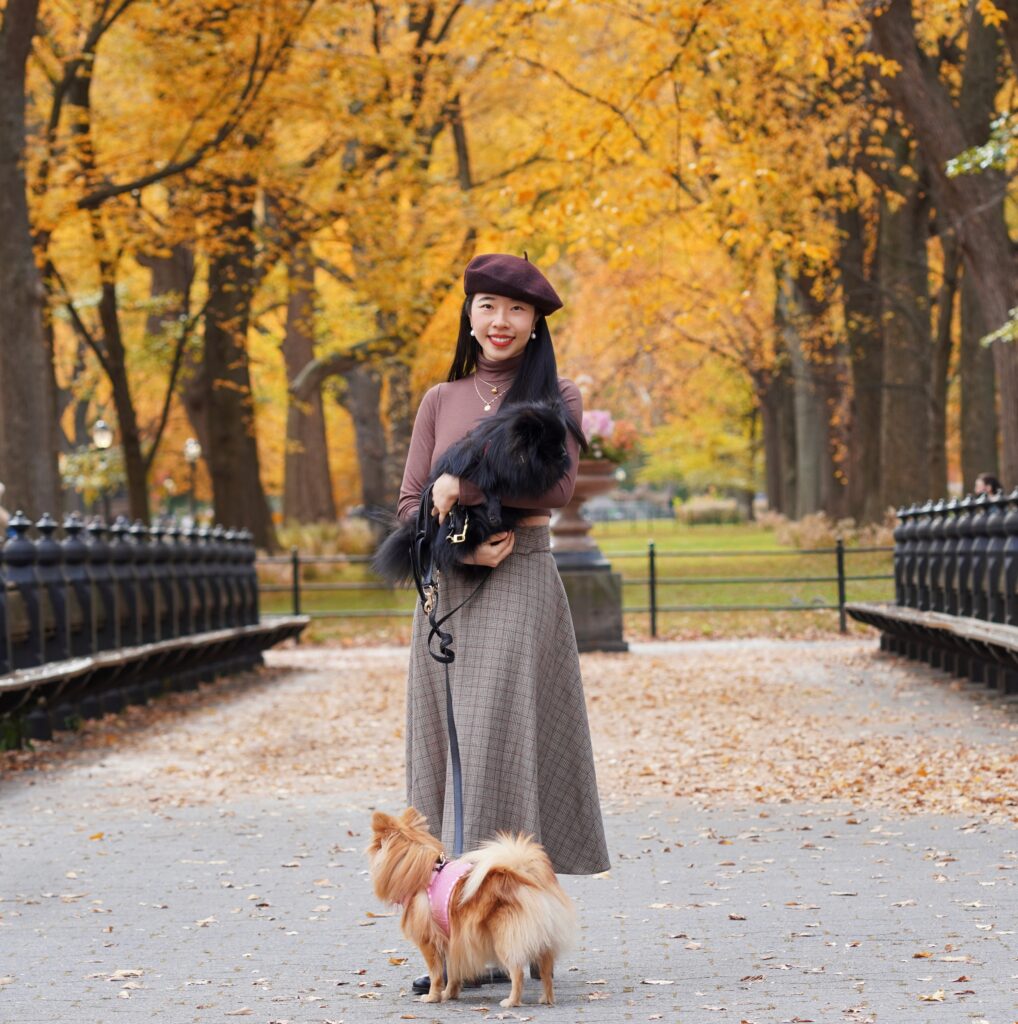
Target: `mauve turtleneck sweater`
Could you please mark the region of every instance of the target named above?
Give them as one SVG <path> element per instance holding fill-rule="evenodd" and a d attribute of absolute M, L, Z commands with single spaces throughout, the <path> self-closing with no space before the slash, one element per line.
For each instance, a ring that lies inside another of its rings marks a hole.
<path fill-rule="evenodd" d="M 416 513 L 421 495 L 435 464 L 448 447 L 463 438 L 477 422 L 495 414 L 501 405 L 502 397 L 494 401 L 490 411 L 484 412 L 484 402 L 477 393 L 488 398 L 491 390 L 472 375 L 456 381 L 439 383 L 426 393 L 416 416 L 400 493 L 397 513 L 400 519 L 411 519 Z M 540 495 L 499 495 L 503 505 L 526 510 L 532 513 L 550 515 L 550 510 L 564 506 L 572 498 L 578 461 L 579 445 L 570 432 L 567 439 L 570 462 L 570 472 L 550 490 Z M 477 374 L 504 393 L 515 377 L 523 358 L 523 353 L 510 360 L 495 362 L 478 355 Z M 571 380 L 559 378 L 559 386 L 565 405 L 578 425 L 582 420 L 582 401 L 578 388 Z M 459 502 L 466 506 L 480 504 L 483 498 L 482 492 L 468 480 L 461 480 Z"/>

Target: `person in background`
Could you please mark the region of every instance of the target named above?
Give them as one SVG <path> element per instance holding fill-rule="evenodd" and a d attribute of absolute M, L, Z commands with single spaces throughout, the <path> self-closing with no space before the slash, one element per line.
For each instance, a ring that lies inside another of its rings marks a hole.
<path fill-rule="evenodd" d="M 0 537 L 6 537 L 8 534 L 8 526 L 10 519 L 10 514 L 3 506 L 3 500 L 5 492 L 5 485 L 0 481 Z"/>
<path fill-rule="evenodd" d="M 990 496 L 994 496 L 1002 493 L 1003 489 L 1002 485 L 997 477 L 989 473 L 980 473 L 975 480 L 974 489 L 974 494 L 978 496 L 984 494 Z"/>

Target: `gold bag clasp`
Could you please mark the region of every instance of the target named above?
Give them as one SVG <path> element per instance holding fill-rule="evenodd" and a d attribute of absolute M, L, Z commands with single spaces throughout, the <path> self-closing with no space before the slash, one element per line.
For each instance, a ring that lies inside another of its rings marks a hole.
<path fill-rule="evenodd" d="M 467 536 L 469 518 L 469 514 L 464 512 L 464 519 L 462 528 L 459 533 L 450 533 L 448 539 L 449 543 L 454 544 L 465 543 Z"/>

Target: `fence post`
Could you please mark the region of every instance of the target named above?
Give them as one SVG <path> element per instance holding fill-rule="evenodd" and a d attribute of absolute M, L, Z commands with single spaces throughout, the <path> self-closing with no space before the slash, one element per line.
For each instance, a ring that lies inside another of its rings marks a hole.
<path fill-rule="evenodd" d="M 836 541 L 836 551 L 838 594 L 839 622 L 840 633 L 847 633 L 847 623 L 845 607 L 846 599 L 846 587 L 844 557 L 845 552 L 843 539 L 839 536 Z"/>
<path fill-rule="evenodd" d="M 301 614 L 300 571 L 300 562 L 299 551 L 297 547 L 293 546 L 291 550 L 292 584 L 292 610 L 294 615 Z"/>
<path fill-rule="evenodd" d="M 648 544 L 649 578 L 650 633 L 652 638 L 656 639 L 657 635 L 657 613 L 656 590 L 656 567 L 655 544 L 652 539 Z"/>

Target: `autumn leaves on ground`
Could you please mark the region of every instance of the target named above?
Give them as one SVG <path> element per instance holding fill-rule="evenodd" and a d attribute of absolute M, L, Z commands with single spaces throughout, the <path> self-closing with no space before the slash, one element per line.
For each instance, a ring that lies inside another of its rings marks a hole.
<path fill-rule="evenodd" d="M 997 702 L 945 676 L 877 653 L 871 640 L 820 642 L 752 640 L 653 647 L 625 655 L 584 655 L 583 668 L 601 788 L 607 805 L 619 807 L 644 798 L 685 798 L 708 808 L 727 804 L 836 801 L 906 816 L 931 812 L 971 816 L 991 822 L 1018 822 L 1018 708 Z M 258 674 L 221 681 L 195 694 L 174 694 L 150 706 L 86 724 L 80 734 L 61 734 L 57 741 L 1 755 L 0 770 L 73 770 L 101 762 L 107 787 L 96 800 L 126 804 L 175 805 L 228 802 L 248 796 L 335 793 L 345 796 L 399 794 L 403 776 L 403 695 L 406 655 L 401 648 L 345 649 L 321 647 L 277 650 Z"/>

